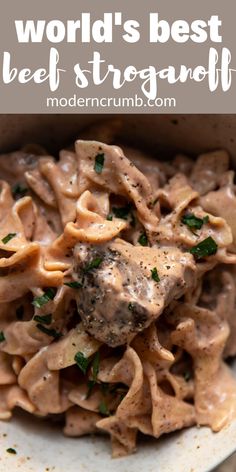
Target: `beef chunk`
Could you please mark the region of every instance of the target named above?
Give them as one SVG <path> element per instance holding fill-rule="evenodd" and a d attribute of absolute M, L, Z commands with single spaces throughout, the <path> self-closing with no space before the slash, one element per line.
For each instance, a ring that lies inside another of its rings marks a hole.
<path fill-rule="evenodd" d="M 78 311 L 82 319 L 85 329 L 97 339 L 113 347 L 127 343 L 140 331 L 145 328 L 162 313 L 165 306 L 172 300 L 181 296 L 192 283 L 195 266 L 192 256 L 187 253 L 182 253 L 179 249 L 171 247 L 154 248 L 135 246 L 118 239 L 108 244 L 97 246 L 78 244 L 75 249 L 75 264 L 74 268 L 76 279 L 82 281 L 82 288 L 78 291 L 77 300 Z"/>

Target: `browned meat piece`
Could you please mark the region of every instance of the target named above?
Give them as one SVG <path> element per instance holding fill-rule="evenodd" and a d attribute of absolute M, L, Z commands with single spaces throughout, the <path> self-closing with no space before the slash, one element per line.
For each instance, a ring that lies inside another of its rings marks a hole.
<path fill-rule="evenodd" d="M 129 342 L 137 333 L 145 328 L 162 313 L 165 306 L 172 300 L 181 296 L 192 283 L 195 266 L 192 256 L 188 253 L 182 253 L 179 249 L 172 247 L 152 248 L 132 245 L 118 239 L 109 244 L 100 246 L 82 245 L 77 245 L 75 249 L 75 256 L 76 264 L 74 268 L 76 278 L 82 282 L 82 286 L 78 293 L 77 301 L 78 311 L 82 318 L 85 329 L 97 339 L 113 347 Z"/>

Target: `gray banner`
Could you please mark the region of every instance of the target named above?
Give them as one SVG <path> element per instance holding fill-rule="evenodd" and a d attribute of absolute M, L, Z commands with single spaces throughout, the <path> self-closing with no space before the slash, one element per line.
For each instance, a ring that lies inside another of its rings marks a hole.
<path fill-rule="evenodd" d="M 89 0 L 48 1 L 24 0 L 2 1 L 0 24 L 0 113 L 173 113 L 236 113 L 236 35 L 235 31 L 236 5 L 234 0 L 212 0 L 195 2 L 190 0 L 165 0 L 142 2 L 138 0 L 121 0 L 117 1 L 103 0 Z M 35 42 L 27 41 L 27 36 L 33 38 Z"/>

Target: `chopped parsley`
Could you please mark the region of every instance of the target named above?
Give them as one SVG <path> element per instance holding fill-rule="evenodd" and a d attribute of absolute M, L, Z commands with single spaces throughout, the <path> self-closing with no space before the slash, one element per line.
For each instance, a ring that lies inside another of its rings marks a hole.
<path fill-rule="evenodd" d="M 98 351 L 97 351 L 93 359 L 92 364 L 92 379 L 88 381 L 88 385 L 87 383 L 88 389 L 86 397 L 88 399 L 92 391 L 94 386 L 97 382 L 97 377 L 99 370 L 100 359 L 100 355 Z"/>
<path fill-rule="evenodd" d="M 90 363 L 91 363 L 92 371 L 92 379 L 89 380 L 87 384 L 88 388 L 86 398 L 89 398 L 90 395 L 94 386 L 97 382 L 97 377 L 99 370 L 100 356 L 99 352 L 96 352 L 95 356 L 93 357 L 92 364 L 90 358 L 85 357 L 83 353 L 78 351 L 75 355 L 74 359 L 77 365 L 83 373 L 85 375 L 87 372 Z"/>
<path fill-rule="evenodd" d="M 98 351 L 97 351 L 93 359 L 92 364 L 92 377 L 94 382 L 98 381 L 97 380 L 97 376 L 99 371 L 100 358 L 100 355 Z"/>
<path fill-rule="evenodd" d="M 90 271 L 99 267 L 103 260 L 103 258 L 99 257 L 95 257 L 97 258 L 94 258 L 91 262 L 86 265 L 88 266 L 85 266 L 84 271 L 86 273 Z"/>
<path fill-rule="evenodd" d="M 203 224 L 205 224 L 209 222 L 209 216 L 207 215 L 203 217 Z"/>
<path fill-rule="evenodd" d="M 36 297 L 34 299 L 32 303 L 36 308 L 40 308 L 44 305 L 48 303 L 49 301 L 54 299 L 56 292 L 57 291 L 53 288 L 48 288 L 44 293 L 42 296 Z"/>
<path fill-rule="evenodd" d="M 120 401 L 122 401 L 124 397 L 125 397 L 128 392 L 128 388 L 125 384 L 119 383 L 115 384 L 111 384 L 110 389 L 110 393 L 113 394 L 119 394 L 120 396 Z"/>
<path fill-rule="evenodd" d="M 2 239 L 3 244 L 7 244 L 9 241 L 15 237 L 17 233 L 10 233 L 3 238 Z"/>
<path fill-rule="evenodd" d="M 107 395 L 109 393 L 110 389 L 110 384 L 105 382 L 103 382 L 102 384 L 101 382 L 100 388 L 103 395 Z"/>
<path fill-rule="evenodd" d="M 96 382 L 92 380 L 89 380 L 87 384 L 88 389 L 87 391 L 86 398 L 87 400 L 90 396 L 94 386 Z"/>
<path fill-rule="evenodd" d="M 124 392 L 123 390 L 120 394 L 120 402 L 124 399 L 127 393 L 128 392 L 124 390 Z"/>
<path fill-rule="evenodd" d="M 36 327 L 41 331 L 49 336 L 54 337 L 52 338 L 57 339 L 61 337 L 63 335 L 54 329 L 45 328 L 47 327 L 43 325 L 43 324 L 37 323 Z"/>
<path fill-rule="evenodd" d="M 114 213 L 115 217 L 122 219 L 127 220 L 130 218 L 130 225 L 134 228 L 136 224 L 136 220 L 134 215 L 132 211 L 131 212 L 131 207 L 129 204 L 123 207 L 112 207 L 112 212 Z M 106 219 L 111 221 L 113 218 L 112 214 L 109 214 Z"/>
<path fill-rule="evenodd" d="M 77 352 L 74 357 L 74 359 L 77 365 L 83 373 L 85 375 L 87 371 L 88 366 L 90 361 L 88 358 L 86 358 L 82 352 Z"/>
<path fill-rule="evenodd" d="M 101 174 L 103 169 L 104 163 L 104 153 L 101 153 L 96 155 L 95 160 L 94 169 L 97 174 Z"/>
<path fill-rule="evenodd" d="M 78 289 L 83 287 L 83 283 L 77 281 L 74 281 L 70 282 L 65 282 L 64 285 L 74 289 Z"/>
<path fill-rule="evenodd" d="M 3 332 L 4 331 L 0 331 L 0 342 L 6 341 L 5 340 L 5 336 Z"/>
<path fill-rule="evenodd" d="M 132 211 L 131 213 L 131 218 L 130 225 L 134 228 L 136 224 L 136 220 L 134 215 Z"/>
<path fill-rule="evenodd" d="M 112 211 L 117 218 L 123 219 L 127 220 L 129 216 L 130 212 L 130 205 L 127 205 L 123 207 L 114 207 L 113 206 Z"/>
<path fill-rule="evenodd" d="M 109 416 L 110 414 L 110 413 L 106 404 L 104 400 L 102 400 L 99 405 L 99 413 L 104 416 Z"/>
<path fill-rule="evenodd" d="M 156 282 L 159 282 L 160 280 L 160 276 L 159 278 L 158 272 L 156 267 L 155 266 L 152 270 L 151 268 L 151 275 L 152 279 Z"/>
<path fill-rule="evenodd" d="M 150 206 L 155 206 L 158 201 L 159 198 L 157 196 L 150 204 L 152 205 Z"/>
<path fill-rule="evenodd" d="M 192 230 L 201 229 L 203 225 L 209 221 L 209 217 L 207 214 L 205 217 L 201 218 L 197 217 L 192 213 L 187 213 L 182 217 L 181 222 L 186 225 Z"/>
<path fill-rule="evenodd" d="M 33 319 L 33 320 L 38 322 L 42 324 L 50 325 L 52 321 L 52 315 L 50 314 L 46 314 L 48 315 L 41 315 L 43 316 L 35 315 Z"/>
<path fill-rule="evenodd" d="M 141 233 L 140 237 L 139 235 L 138 243 L 143 246 L 147 246 L 148 244 L 148 239 L 146 233 L 142 232 L 144 233 Z"/>
<path fill-rule="evenodd" d="M 21 198 L 25 196 L 28 191 L 28 188 L 23 185 L 19 183 L 16 183 L 12 188 L 12 192 L 13 196 L 17 198 Z"/>
<path fill-rule="evenodd" d="M 107 394 L 118 396 L 118 399 L 120 403 L 124 398 L 128 392 L 128 387 L 124 384 L 121 383 L 111 384 L 104 382 L 103 381 L 100 385 L 100 387 L 101 393 L 105 396 L 109 395 Z"/>
<path fill-rule="evenodd" d="M 209 236 L 198 244 L 190 249 L 190 253 L 198 260 L 211 255 L 214 255 L 217 251 L 218 246 L 214 239 L 210 236 Z"/>
<path fill-rule="evenodd" d="M 16 309 L 16 317 L 18 320 L 22 320 L 24 315 L 24 307 L 25 306 L 21 305 Z"/>
<path fill-rule="evenodd" d="M 6 449 L 6 453 L 7 452 L 11 454 L 17 454 L 16 450 L 13 448 L 10 448 Z"/>
<path fill-rule="evenodd" d="M 133 303 L 131 301 L 128 305 L 128 310 L 133 311 L 135 307 Z"/>
<path fill-rule="evenodd" d="M 187 383 L 191 378 L 191 372 L 190 371 L 186 371 L 184 374 L 184 378 Z"/>

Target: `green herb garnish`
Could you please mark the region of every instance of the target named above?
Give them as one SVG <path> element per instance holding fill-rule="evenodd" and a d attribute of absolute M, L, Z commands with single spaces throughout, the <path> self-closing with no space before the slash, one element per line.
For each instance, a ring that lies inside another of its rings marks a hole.
<path fill-rule="evenodd" d="M 86 273 L 90 271 L 99 267 L 103 260 L 103 258 L 99 257 L 94 258 L 90 263 L 86 264 L 88 265 L 84 268 L 84 272 Z"/>
<path fill-rule="evenodd" d="M 28 191 L 28 188 L 19 183 L 16 183 L 12 188 L 12 193 L 14 197 L 18 197 L 21 198 L 25 196 Z"/>
<path fill-rule="evenodd" d="M 92 364 L 92 377 L 94 382 L 98 381 L 97 380 L 97 376 L 99 371 L 100 358 L 100 355 L 98 351 L 97 351 L 93 359 Z"/>
<path fill-rule="evenodd" d="M 109 416 L 110 414 L 110 413 L 106 404 L 104 400 L 99 404 L 99 413 L 104 416 Z"/>
<path fill-rule="evenodd" d="M 50 329 L 43 325 L 44 324 L 37 323 L 36 327 L 41 331 L 49 336 L 53 337 L 53 338 L 57 339 L 63 336 L 62 335 L 62 334 L 58 332 L 54 329 Z"/>
<path fill-rule="evenodd" d="M 190 371 L 186 371 L 184 374 L 184 378 L 187 383 L 191 378 L 191 372 Z"/>
<path fill-rule="evenodd" d="M 159 198 L 157 197 L 151 202 L 151 206 L 155 206 L 155 205 L 158 201 Z"/>
<path fill-rule="evenodd" d="M 136 224 L 136 220 L 134 215 L 131 211 L 131 218 L 130 225 L 134 228 Z"/>
<path fill-rule="evenodd" d="M 126 220 L 130 217 L 130 225 L 135 228 L 136 220 L 134 215 L 131 211 L 131 207 L 129 204 L 123 207 L 113 207 L 112 210 L 113 214 L 114 212 L 115 217 Z M 109 214 L 107 218 L 108 220 L 112 220 L 113 218 L 112 214 Z"/>
<path fill-rule="evenodd" d="M 98 351 L 97 351 L 93 359 L 92 364 L 92 379 L 88 381 L 88 385 L 87 383 L 88 389 L 86 397 L 87 398 L 89 398 L 90 395 L 93 389 L 93 388 L 97 382 L 97 377 L 99 370 L 100 359 L 100 355 Z"/>
<path fill-rule="evenodd" d="M 6 341 L 5 340 L 5 336 L 3 332 L 4 331 L 0 331 L 0 342 Z"/>
<path fill-rule="evenodd" d="M 110 389 L 109 389 L 111 394 L 120 394 L 120 401 L 125 397 L 128 391 L 128 387 L 125 385 L 121 383 L 117 383 L 119 384 L 111 384 Z"/>
<path fill-rule="evenodd" d="M 32 303 L 36 308 L 40 308 L 44 305 L 48 303 L 49 301 L 54 299 L 56 292 L 57 291 L 53 288 L 48 288 L 44 293 L 42 296 L 36 297 L 34 299 Z"/>
<path fill-rule="evenodd" d="M 16 317 L 18 320 L 22 320 L 24 315 L 24 307 L 25 306 L 21 305 L 16 309 Z"/>
<path fill-rule="evenodd" d="M 120 402 L 124 399 L 127 393 L 127 391 L 123 391 L 122 393 L 121 391 L 120 398 Z"/>
<path fill-rule="evenodd" d="M 214 255 L 217 251 L 218 246 L 214 239 L 210 236 L 209 237 L 205 239 L 195 246 L 192 247 L 189 252 L 194 256 L 196 260 L 212 255 Z"/>
<path fill-rule="evenodd" d="M 106 383 L 104 382 L 100 384 L 100 388 L 103 395 L 107 395 L 108 394 L 110 390 L 110 386 L 109 383 Z"/>
<path fill-rule="evenodd" d="M 85 375 L 87 371 L 88 366 L 90 361 L 88 358 L 86 358 L 82 352 L 77 352 L 74 357 L 74 359 L 77 365 L 83 373 Z"/>
<path fill-rule="evenodd" d="M 95 160 L 94 169 L 97 174 L 101 174 L 103 169 L 104 163 L 104 153 L 100 153 L 102 154 L 97 154 L 95 158 Z"/>
<path fill-rule="evenodd" d="M 38 322 L 42 324 L 50 325 L 52 321 L 52 315 L 50 314 L 46 314 L 48 315 L 41 315 L 43 316 L 35 315 L 33 318 L 33 320 Z"/>
<path fill-rule="evenodd" d="M 17 454 L 16 450 L 12 448 L 8 448 L 7 450 L 6 448 L 6 452 L 10 453 L 11 454 Z"/>
<path fill-rule="evenodd" d="M 201 218 L 197 217 L 192 213 L 187 213 L 182 217 L 181 222 L 186 225 L 191 229 L 201 229 L 203 225 L 209 221 L 209 217 L 207 214 L 205 217 Z"/>
<path fill-rule="evenodd" d="M 138 243 L 143 246 L 147 246 L 148 244 L 148 239 L 146 233 L 141 233 L 140 237 L 139 235 Z"/>
<path fill-rule="evenodd" d="M 73 282 L 68 282 L 64 283 L 64 285 L 74 289 L 78 289 L 83 287 L 83 283 L 76 281 L 71 281 Z"/>
<path fill-rule="evenodd" d="M 130 205 L 127 205 L 123 207 L 114 207 L 113 206 L 112 211 L 117 218 L 123 219 L 127 220 L 130 213 Z"/>
<path fill-rule="evenodd" d="M 160 280 L 160 276 L 159 278 L 158 272 L 156 267 L 155 266 L 152 270 L 151 268 L 151 274 L 152 278 L 155 282 L 159 282 Z"/>
<path fill-rule="evenodd" d="M 128 310 L 133 311 L 135 307 L 133 303 L 131 301 L 128 305 Z"/>
<path fill-rule="evenodd" d="M 2 239 L 3 244 L 7 244 L 9 241 L 15 237 L 17 233 L 10 233 L 3 238 Z"/>
<path fill-rule="evenodd" d="M 96 382 L 92 380 L 89 380 L 87 384 L 88 389 L 87 391 L 86 398 L 87 400 L 90 396 L 94 386 L 95 386 Z"/>

